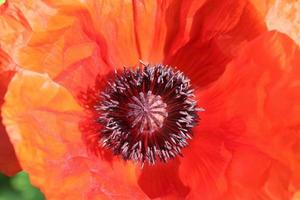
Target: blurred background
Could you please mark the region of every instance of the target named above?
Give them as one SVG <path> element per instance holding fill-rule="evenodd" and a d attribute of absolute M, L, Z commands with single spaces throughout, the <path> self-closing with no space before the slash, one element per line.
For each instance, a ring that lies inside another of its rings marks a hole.
<path fill-rule="evenodd" d="M 43 195 L 40 191 L 40 190 L 32 186 L 30 182 L 28 174 L 25 172 L 21 172 L 12 177 L 8 177 L 0 173 L 0 200 L 43 200 L 45 199 Z"/>

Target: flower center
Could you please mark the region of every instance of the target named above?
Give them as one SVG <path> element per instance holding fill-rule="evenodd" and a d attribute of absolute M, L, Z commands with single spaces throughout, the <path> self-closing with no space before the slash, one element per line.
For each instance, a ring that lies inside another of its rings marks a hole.
<path fill-rule="evenodd" d="M 146 162 L 153 165 L 156 161 L 166 162 L 170 159 L 182 154 L 180 150 L 188 145 L 188 140 L 192 138 L 192 128 L 197 124 L 198 120 L 197 112 L 198 110 L 194 96 L 194 91 L 191 86 L 190 81 L 182 72 L 177 71 L 170 67 L 162 65 L 145 65 L 141 68 L 133 69 L 126 69 L 122 72 L 116 72 L 113 80 L 108 81 L 105 89 L 95 86 L 95 92 L 96 104 L 91 108 L 95 115 L 97 123 L 102 124 L 103 128 L 99 132 L 99 143 L 104 147 L 113 151 L 114 155 L 119 155 L 125 160 L 131 160 L 142 163 Z"/>
<path fill-rule="evenodd" d="M 131 128 L 138 127 L 138 131 L 141 133 L 146 132 L 148 135 L 148 133 L 152 133 L 160 128 L 164 127 L 163 126 L 164 119 L 168 116 L 166 108 L 168 106 L 164 103 L 159 95 L 153 95 L 151 91 L 148 91 L 147 94 L 140 92 L 138 96 L 134 96 L 131 98 L 131 102 L 127 105 L 130 109 L 129 114 L 128 112 L 128 117 L 131 118 Z"/>

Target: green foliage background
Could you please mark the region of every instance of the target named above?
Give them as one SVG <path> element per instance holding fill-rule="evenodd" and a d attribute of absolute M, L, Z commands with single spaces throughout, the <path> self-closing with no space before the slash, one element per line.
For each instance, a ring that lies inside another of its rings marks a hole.
<path fill-rule="evenodd" d="M 13 177 L 8 177 L 0 173 L 0 200 L 43 200 L 45 199 L 43 195 L 40 191 L 40 190 L 32 186 L 30 182 L 28 174 L 25 172 L 21 172 L 19 173 Z"/>

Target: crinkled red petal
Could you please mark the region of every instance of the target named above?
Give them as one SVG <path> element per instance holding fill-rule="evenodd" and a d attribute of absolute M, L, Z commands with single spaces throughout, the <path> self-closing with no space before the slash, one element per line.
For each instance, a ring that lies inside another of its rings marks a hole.
<path fill-rule="evenodd" d="M 198 95 L 200 104 L 205 110 L 202 114 L 200 124 L 196 131 L 197 136 L 185 153 L 189 159 L 181 159 L 182 164 L 180 170 L 183 183 L 191 188 L 190 199 L 198 197 L 197 191 L 206 191 L 207 199 L 234 199 L 238 200 L 251 199 L 291 199 L 300 188 L 300 176 L 299 172 L 300 162 L 298 154 L 300 141 L 298 136 L 300 120 L 299 110 L 300 90 L 299 80 L 300 74 L 299 66 L 300 62 L 300 48 L 286 36 L 275 32 L 267 32 L 251 42 L 242 49 L 235 60 L 228 65 L 223 75 L 207 90 L 199 91 Z M 195 171 L 196 176 L 188 176 L 190 171 Z M 210 184 L 203 185 L 203 181 Z M 212 138 L 207 143 L 207 138 Z M 207 189 L 207 185 L 212 186 Z M 194 158 L 194 162 L 190 161 Z"/>
<path fill-rule="evenodd" d="M 21 170 L 21 168 L 15 154 L 14 148 L 8 136 L 4 126 L 2 123 L 2 118 L 0 115 L 0 172 L 1 172 L 7 175 L 13 175 Z M 4 97 L 7 90 L 8 85 L 15 72 L 14 70 L 15 66 L 15 65 L 11 60 L 7 54 L 1 49 L 0 50 L 0 111 L 1 113 L 1 108 L 4 102 Z"/>

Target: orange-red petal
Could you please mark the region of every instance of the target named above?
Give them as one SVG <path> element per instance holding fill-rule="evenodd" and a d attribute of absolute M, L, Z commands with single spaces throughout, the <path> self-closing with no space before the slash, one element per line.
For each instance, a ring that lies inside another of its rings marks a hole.
<path fill-rule="evenodd" d="M 261 31 L 265 29 L 263 19 L 253 5 L 243 0 L 233 1 L 181 1 L 177 0 L 165 1 L 130 1 L 114 2 L 106 0 L 98 1 L 93 0 L 71 3 L 67 0 L 57 2 L 50 0 L 42 2 L 38 1 L 30 6 L 25 6 L 33 29 L 33 36 L 20 52 L 18 61 L 24 68 L 40 72 L 46 72 L 64 86 L 76 91 L 90 84 L 89 80 L 94 79 L 97 73 L 103 73 L 109 69 L 136 65 L 140 59 L 146 62 L 170 64 L 177 67 L 188 74 L 197 85 L 202 86 L 214 81 L 223 72 L 226 65 L 242 44 L 256 37 Z M 35 7 L 37 14 L 31 14 Z M 78 83 L 83 81 L 81 88 Z M 43 25 L 47 22 L 47 28 Z"/>
<path fill-rule="evenodd" d="M 68 67 L 76 62 L 87 58 L 93 54 L 95 46 L 87 37 L 80 28 L 78 23 L 75 18 L 59 12 L 58 8 L 53 8 L 49 5 L 40 1 L 35 1 L 37 2 L 24 4 L 23 8 L 25 15 L 30 21 L 32 28 L 32 34 L 29 41 L 23 44 L 23 48 L 19 52 L 18 59 L 18 63 L 24 68 L 39 72 L 47 72 L 51 77 L 55 77 Z"/>
<path fill-rule="evenodd" d="M 189 188 L 184 185 L 179 176 L 178 173 L 180 163 L 178 159 L 176 159 L 168 162 L 167 164 L 163 163 L 158 163 L 154 166 L 144 166 L 138 179 L 138 183 L 141 189 L 147 194 L 149 198 L 153 199 L 157 198 L 166 199 L 184 199 L 189 192 Z"/>
<path fill-rule="evenodd" d="M 74 2 L 70 4 L 66 1 L 56 2 L 54 5 L 52 1 L 35 1 L 33 2 L 27 2 L 19 3 L 19 8 L 22 10 L 32 29 L 31 38 L 23 42 L 20 49 L 16 54 L 16 62 L 23 68 L 38 72 L 47 73 L 57 82 L 68 88 L 76 96 L 80 90 L 85 90 L 88 84 L 93 83 L 97 74 L 106 74 L 109 67 L 104 56 L 106 50 L 98 45 L 97 40 L 87 33 L 84 23 L 87 22 L 88 26 L 94 29 L 91 25 L 92 21 L 88 12 L 80 2 Z M 74 12 L 82 17 L 75 16 Z"/>
<path fill-rule="evenodd" d="M 24 14 L 20 8 L 20 2 L 14 1 L 6 1 L 0 5 L 0 71 L 0 112 L 2 109 L 2 105 L 4 102 L 4 96 L 6 92 L 8 84 L 15 72 L 17 66 L 10 57 L 14 58 L 15 54 L 22 44 L 26 41 L 30 34 L 31 28 Z M 8 175 L 12 175 L 21 170 L 21 169 L 15 154 L 14 149 L 8 137 L 4 127 L 2 123 L 2 117 L 0 117 L 1 122 L 0 123 L 0 171 Z"/>
<path fill-rule="evenodd" d="M 30 34 L 31 30 L 31 28 L 19 5 L 20 5 L 19 2 L 11 1 L 6 1 L 5 3 L 0 5 L 0 31 L 1 29 L 0 36 L 0 47 L 7 52 L 12 56 L 21 45 L 26 41 Z"/>
<path fill-rule="evenodd" d="M 47 72 L 51 77 L 61 79 L 71 79 L 72 76 L 77 76 L 81 73 L 91 72 L 97 75 L 102 70 L 108 67 L 121 67 L 125 65 L 131 66 L 137 63 L 138 59 L 133 28 L 132 4 L 128 2 L 120 2 L 116 3 L 109 1 L 90 1 L 78 2 L 70 4 L 70 1 L 62 1 L 58 2 L 50 1 L 41 2 L 39 1 L 33 5 L 38 9 L 38 13 L 33 20 L 33 34 L 28 44 L 20 51 L 19 62 L 24 68 L 40 72 Z M 46 20 L 48 26 L 44 26 Z"/>
<path fill-rule="evenodd" d="M 66 89 L 54 82 L 45 74 L 41 74 L 28 71 L 20 71 L 14 77 L 9 85 L 8 91 L 5 97 L 6 101 L 4 105 L 2 114 L 3 120 L 23 169 L 29 172 L 32 182 L 41 189 L 48 199 L 131 199 L 133 195 L 138 199 L 146 199 L 146 197 L 136 184 L 135 167 L 132 165 L 114 161 L 110 163 L 88 154 L 86 147 L 83 143 L 79 129 L 78 124 L 82 114 L 82 108 L 78 105 L 73 97 Z"/>
<path fill-rule="evenodd" d="M 19 163 L 16 157 L 14 149 L 9 139 L 4 127 L 2 123 L 2 117 L 0 117 L 0 172 L 1 172 L 7 175 L 12 175 L 16 173 L 21 170 Z M 1 49 L 0 50 L 0 111 L 1 113 L 3 102 L 4 104 L 4 96 L 7 90 L 8 85 L 15 72 L 16 67 L 7 54 Z"/>
<path fill-rule="evenodd" d="M 191 78 L 193 83 L 199 87 L 205 86 L 214 81 L 223 73 L 228 62 L 232 60 L 243 45 L 252 40 L 265 30 L 264 19 L 259 14 L 255 7 L 249 2 L 242 0 L 234 0 L 224 1 L 213 0 L 209 1 L 206 1 L 195 13 L 191 24 L 190 25 L 188 40 L 183 44 L 175 46 L 169 49 L 164 62 L 177 67 L 187 74 Z"/>
<path fill-rule="evenodd" d="M 199 144 L 188 149 L 187 155 L 201 156 L 200 145 L 202 135 L 215 134 L 222 148 L 217 149 L 216 156 L 225 158 L 225 164 L 219 169 L 224 169 L 219 176 L 213 177 L 213 181 L 223 186 L 219 190 L 220 199 L 290 199 L 297 190 L 299 191 L 300 171 L 299 147 L 300 141 L 299 134 L 300 117 L 299 113 L 300 87 L 300 72 L 299 68 L 300 62 L 300 51 L 298 46 L 286 36 L 275 32 L 268 32 L 251 42 L 239 52 L 238 57 L 226 67 L 224 74 L 207 90 L 199 91 L 200 104 L 207 110 L 201 114 L 202 120 L 197 132 L 199 136 L 195 142 Z M 192 191 L 198 191 L 203 180 L 186 177 L 183 182 L 192 187 Z M 201 162 L 188 163 L 182 158 L 183 165 L 182 174 L 190 168 L 205 169 Z M 214 162 L 214 167 L 218 166 L 221 162 Z M 198 184 L 193 183 L 197 180 Z"/>
<path fill-rule="evenodd" d="M 226 191 L 227 187 L 227 183 L 225 177 L 225 171 L 228 164 L 231 158 L 230 153 L 224 147 L 224 139 L 222 135 L 217 128 L 207 127 L 196 127 L 194 130 L 195 135 L 189 146 L 183 150 L 183 156 L 180 160 L 181 164 L 179 168 L 179 175 L 182 181 L 186 186 L 190 188 L 190 191 L 185 199 L 197 199 L 200 197 L 206 200 L 213 200 L 218 199 L 222 193 Z M 200 123 L 205 123 L 205 118 L 204 121 Z"/>

